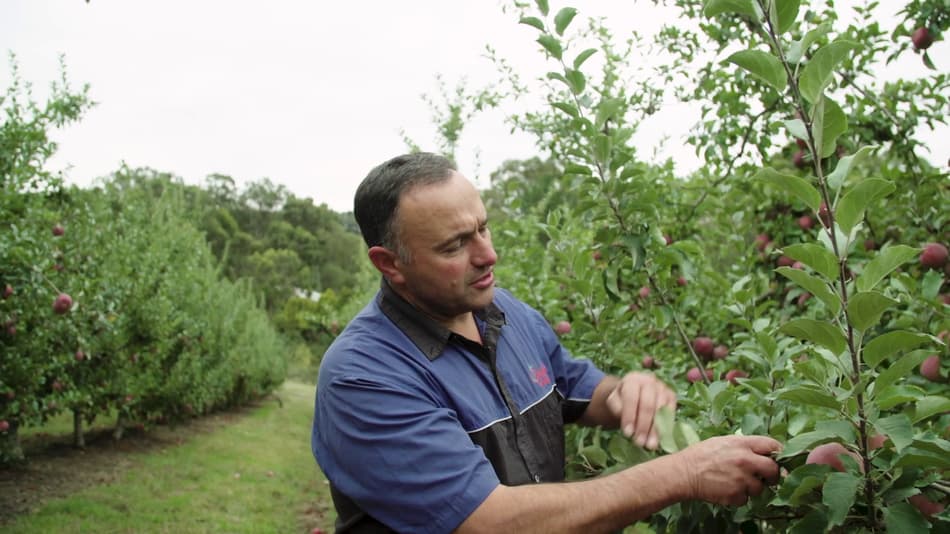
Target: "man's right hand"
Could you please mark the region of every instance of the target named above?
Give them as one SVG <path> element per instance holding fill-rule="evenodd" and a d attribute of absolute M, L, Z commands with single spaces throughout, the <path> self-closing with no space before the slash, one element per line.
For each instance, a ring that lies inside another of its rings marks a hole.
<path fill-rule="evenodd" d="M 759 495 L 767 484 L 776 484 L 779 479 L 779 466 L 770 456 L 782 448 L 781 443 L 767 436 L 722 436 L 708 439 L 675 453 L 685 472 L 689 498 L 701 500 L 716 504 L 740 506 L 745 504 L 750 497 Z"/>

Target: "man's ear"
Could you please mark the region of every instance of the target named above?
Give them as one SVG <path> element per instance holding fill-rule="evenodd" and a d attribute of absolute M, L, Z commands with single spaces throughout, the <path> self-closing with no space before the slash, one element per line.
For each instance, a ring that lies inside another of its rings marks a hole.
<path fill-rule="evenodd" d="M 392 283 L 398 284 L 403 282 L 404 278 L 401 272 L 401 263 L 396 253 L 388 248 L 381 246 L 374 246 L 369 248 L 368 253 L 369 258 L 377 270 Z"/>

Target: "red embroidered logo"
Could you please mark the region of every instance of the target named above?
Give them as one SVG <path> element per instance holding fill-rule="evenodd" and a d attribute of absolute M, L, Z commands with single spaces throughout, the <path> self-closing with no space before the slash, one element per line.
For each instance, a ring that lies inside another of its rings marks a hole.
<path fill-rule="evenodd" d="M 533 382 L 542 387 L 550 385 L 551 381 L 546 366 L 542 365 L 538 368 L 530 367 Z"/>

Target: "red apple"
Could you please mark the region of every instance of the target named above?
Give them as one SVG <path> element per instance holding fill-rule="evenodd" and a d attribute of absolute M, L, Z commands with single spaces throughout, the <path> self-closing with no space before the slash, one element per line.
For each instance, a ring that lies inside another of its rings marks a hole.
<path fill-rule="evenodd" d="M 941 382 L 940 363 L 940 359 L 938 355 L 934 354 L 925 359 L 920 366 L 920 374 L 924 377 L 933 382 Z"/>
<path fill-rule="evenodd" d="M 908 498 L 908 502 L 920 511 L 924 516 L 929 517 L 940 513 L 944 510 L 945 505 L 939 502 L 932 501 L 923 494 L 917 494 Z"/>
<path fill-rule="evenodd" d="M 0 432 L 6 432 L 9 430 L 10 426 L 9 422 L 6 420 L 0 420 Z"/>
<path fill-rule="evenodd" d="M 827 205 L 825 202 L 821 202 L 818 214 L 820 220 L 825 227 L 831 227 L 831 214 Z"/>
<path fill-rule="evenodd" d="M 652 369 L 657 367 L 657 362 L 653 357 L 648 355 L 643 357 L 642 362 L 642 366 L 647 369 Z"/>
<path fill-rule="evenodd" d="M 706 360 L 712 359 L 714 352 L 714 344 L 711 338 L 703 336 L 701 336 L 694 339 L 692 343 L 693 348 L 697 355 Z"/>
<path fill-rule="evenodd" d="M 803 230 L 810 230 L 814 225 L 814 221 L 811 216 L 806 215 L 802 215 L 804 216 L 799 217 L 798 222 L 799 227 Z"/>
<path fill-rule="evenodd" d="M 55 380 L 52 384 L 52 389 L 55 391 L 59 392 L 63 390 L 64 388 L 63 384 L 57 380 Z"/>
<path fill-rule="evenodd" d="M 571 325 L 569 321 L 562 320 L 555 324 L 554 328 L 555 332 L 559 335 L 565 335 L 571 331 Z"/>
<path fill-rule="evenodd" d="M 807 149 L 807 143 L 804 139 L 798 138 L 795 139 L 796 143 L 799 148 L 803 150 Z"/>
<path fill-rule="evenodd" d="M 718 360 L 722 360 L 726 358 L 729 354 L 729 350 L 727 346 L 721 344 L 716 346 L 713 350 L 713 354 L 712 355 L 714 359 Z"/>
<path fill-rule="evenodd" d="M 877 245 L 875 241 L 875 240 L 869 238 L 869 239 L 865 240 L 864 245 L 865 250 L 868 251 L 876 250 L 877 249 Z"/>
<path fill-rule="evenodd" d="M 671 236 L 667 234 L 664 234 L 664 240 L 666 245 L 669 245 L 673 243 L 673 240 Z"/>
<path fill-rule="evenodd" d="M 646 300 L 650 295 L 651 291 L 649 287 L 648 286 L 644 286 L 639 289 L 638 295 L 639 294 L 640 299 Z"/>
<path fill-rule="evenodd" d="M 688 285 L 688 281 L 685 277 L 682 276 L 678 277 L 676 282 L 680 287 Z"/>
<path fill-rule="evenodd" d="M 787 256 L 783 255 L 776 260 L 776 264 L 780 267 L 787 267 L 792 266 L 795 262 L 795 260 Z"/>
<path fill-rule="evenodd" d="M 807 301 L 811 298 L 812 294 L 805 292 L 807 293 L 803 293 L 798 297 L 797 301 L 797 305 L 800 307 L 804 307 Z"/>
<path fill-rule="evenodd" d="M 841 444 L 836 442 L 830 442 L 819 446 L 810 451 L 806 459 L 806 464 L 818 464 L 829 465 L 834 469 L 841 472 L 845 472 L 846 468 L 840 457 L 842 455 L 848 455 L 855 459 L 861 471 L 864 472 L 862 460 L 858 454 L 849 450 Z"/>
<path fill-rule="evenodd" d="M 692 367 L 687 371 L 686 376 L 687 380 L 691 383 L 695 383 L 703 380 L 702 376 L 702 372 L 696 367 Z M 709 380 L 713 380 L 714 374 L 712 369 L 706 369 L 706 376 Z"/>
<path fill-rule="evenodd" d="M 921 265 L 928 268 L 937 269 L 942 268 L 947 261 L 948 255 L 948 250 L 944 245 L 937 243 L 927 243 L 919 257 Z"/>
<path fill-rule="evenodd" d="M 53 306 L 53 311 L 58 314 L 64 314 L 68 312 L 72 307 L 73 303 L 72 298 L 68 294 L 64 293 L 60 293 L 54 301 Z"/>
<path fill-rule="evenodd" d="M 738 385 L 738 378 L 744 378 L 749 376 L 745 371 L 737 369 L 733 369 L 726 372 L 724 376 L 724 379 L 734 385 Z"/>
<path fill-rule="evenodd" d="M 919 27 L 914 32 L 911 37 L 912 42 L 916 50 L 925 50 L 931 46 L 933 42 L 933 38 L 927 27 Z"/>
<path fill-rule="evenodd" d="M 887 440 L 888 436 L 884 434 L 873 434 L 868 439 L 868 445 L 870 450 L 874 450 L 882 448 Z"/>
<path fill-rule="evenodd" d="M 83 351 L 81 350 L 77 350 L 74 356 L 76 361 L 81 362 L 85 359 L 85 355 Z"/>
<path fill-rule="evenodd" d="M 800 270 L 804 269 L 804 264 L 799 261 L 796 261 L 790 266 L 794 269 Z"/>
<path fill-rule="evenodd" d="M 764 251 L 771 242 L 770 237 L 766 234 L 758 234 L 755 239 L 755 244 L 756 248 L 760 251 Z"/>
<path fill-rule="evenodd" d="M 806 152 L 803 150 L 798 150 L 794 155 L 792 160 L 795 167 L 800 169 L 805 167 L 807 163 L 806 160 Z"/>
<path fill-rule="evenodd" d="M 5 301 L 7 299 L 14 294 L 14 289 L 11 284 L 6 284 L 6 285 L 2 293 L 2 297 Z"/>
<path fill-rule="evenodd" d="M 52 230 L 52 234 L 57 237 L 60 236 L 64 235 L 65 231 L 63 226 L 61 224 L 57 224 L 53 226 Z"/>

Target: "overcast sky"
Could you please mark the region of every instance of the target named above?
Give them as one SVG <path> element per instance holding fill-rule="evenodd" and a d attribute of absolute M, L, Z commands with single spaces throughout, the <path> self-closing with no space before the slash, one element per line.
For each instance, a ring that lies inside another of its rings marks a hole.
<path fill-rule="evenodd" d="M 407 150 L 399 131 L 404 130 L 424 149 L 434 150 L 434 127 L 421 94 L 438 94 L 435 76 L 440 73 L 451 91 L 462 78 L 477 88 L 495 79 L 495 68 L 483 57 L 486 43 L 493 46 L 528 78 L 546 71 L 533 28 L 517 24 L 516 15 L 503 13 L 498 0 L 276 0 L 271 2 L 235 0 L 47 0 L 1 0 L 0 5 L 0 50 L 15 52 L 23 79 L 33 83 L 38 98 L 58 75 L 59 54 L 65 54 L 68 76 L 75 87 L 88 82 L 95 105 L 78 123 L 54 134 L 61 147 L 50 166 L 67 171 L 68 182 L 84 185 L 117 169 L 122 162 L 177 174 L 190 183 L 201 183 L 209 173 L 228 174 L 240 183 L 267 177 L 291 191 L 342 212 L 351 210 L 353 191 L 372 166 Z M 458 154 L 461 171 L 481 185 L 487 185 L 487 175 L 505 159 L 530 157 L 537 153 L 529 137 L 511 134 L 500 113 L 481 115 L 466 128 Z M 635 28 L 649 35 L 674 13 L 645 0 L 586 0 L 570 3 L 580 8 L 580 16 L 605 15 L 618 36 Z M 695 116 L 695 109 L 676 104 L 642 126 L 636 140 L 642 154 L 649 154 L 662 136 L 672 140 L 661 156 L 675 155 L 681 173 L 701 164 L 680 140 Z M 938 160 L 945 161 L 950 152 L 950 132 L 945 128 L 930 134 Z M 947 71 L 945 41 L 932 47 L 938 66 Z M 0 71 L 0 86 L 7 88 L 11 71 L 5 63 Z M 562 6 L 552 1 L 552 12 Z"/>

